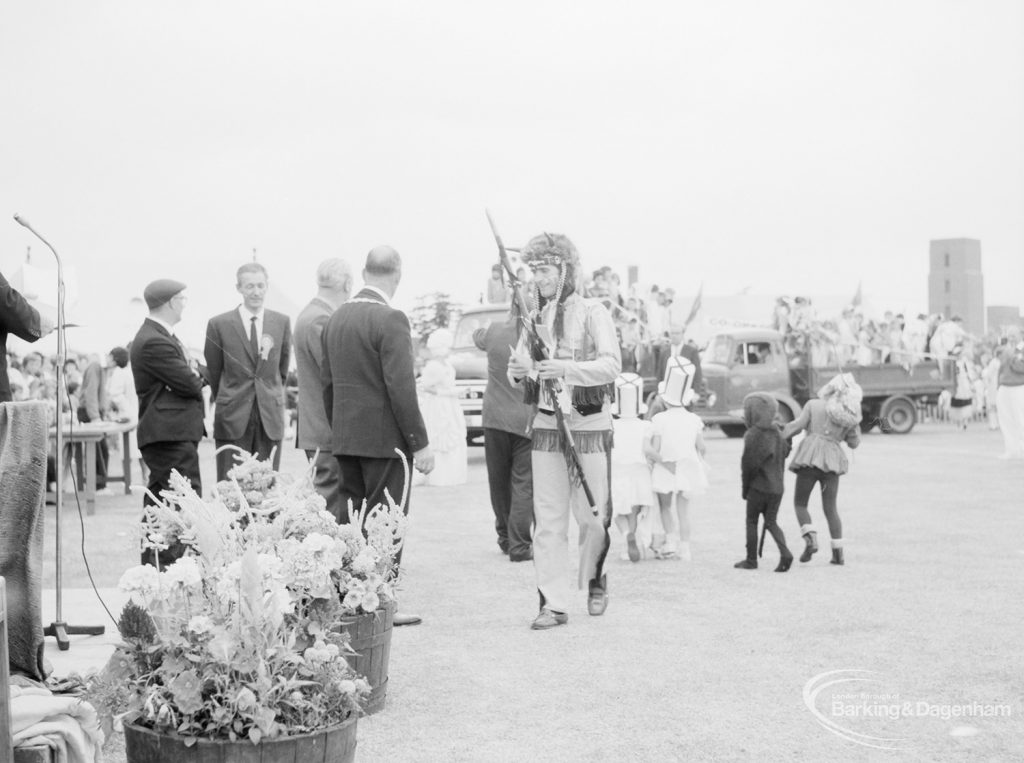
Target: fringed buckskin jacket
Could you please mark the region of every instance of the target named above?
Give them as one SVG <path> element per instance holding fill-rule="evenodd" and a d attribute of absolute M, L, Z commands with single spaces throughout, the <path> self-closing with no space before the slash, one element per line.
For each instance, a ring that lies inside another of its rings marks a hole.
<path fill-rule="evenodd" d="M 564 299 L 563 331 L 552 354 L 553 359 L 574 361 L 567 366 L 565 378 L 558 380 L 561 386 L 560 402 L 572 432 L 592 432 L 596 435 L 610 434 L 612 427 L 611 413 L 606 404 L 614 393 L 614 381 L 620 372 L 621 354 L 612 317 L 600 300 L 581 297 L 574 293 Z M 546 437 L 557 440 L 557 423 L 552 411 L 555 404 L 546 393 L 542 392 L 533 425 L 535 442 Z M 584 442 L 588 437 L 575 437 L 581 453 L 607 450 L 607 436 L 594 437 L 595 443 Z M 555 303 L 549 302 L 542 310 L 539 320 L 554 337 Z M 521 337 L 517 352 L 528 353 L 525 336 Z M 560 449 L 557 442 L 552 441 L 550 450 Z"/>

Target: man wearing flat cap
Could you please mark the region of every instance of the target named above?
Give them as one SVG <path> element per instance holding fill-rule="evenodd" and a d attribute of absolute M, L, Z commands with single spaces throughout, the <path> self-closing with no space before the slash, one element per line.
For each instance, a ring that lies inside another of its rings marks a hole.
<path fill-rule="evenodd" d="M 184 346 L 174 333 L 174 326 L 180 322 L 186 301 L 185 284 L 168 278 L 151 282 L 144 291 L 144 298 L 150 312 L 131 345 L 131 367 L 139 401 L 138 444 L 143 459 L 149 471 L 148 492 L 144 498 L 144 506 L 154 504 L 150 494 L 157 497 L 168 487 L 171 471 L 176 470 L 189 480 L 197 493 L 202 494 L 198 445 L 205 433 L 202 388 L 206 382 L 203 368 L 191 360 Z M 179 542 L 157 554 L 151 550 L 142 551 L 142 563 L 153 564 L 157 558 L 161 567 L 173 562 L 183 554 L 184 548 Z"/>

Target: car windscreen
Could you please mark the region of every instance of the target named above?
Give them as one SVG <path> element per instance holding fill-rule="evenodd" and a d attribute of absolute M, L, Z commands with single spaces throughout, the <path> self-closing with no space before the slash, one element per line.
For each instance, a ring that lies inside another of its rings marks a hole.
<path fill-rule="evenodd" d="M 496 320 L 502 320 L 507 313 L 505 308 L 493 311 L 481 312 L 462 315 L 456 327 L 454 336 L 453 349 L 461 349 L 475 347 L 473 340 L 473 334 L 479 328 L 485 328 Z"/>

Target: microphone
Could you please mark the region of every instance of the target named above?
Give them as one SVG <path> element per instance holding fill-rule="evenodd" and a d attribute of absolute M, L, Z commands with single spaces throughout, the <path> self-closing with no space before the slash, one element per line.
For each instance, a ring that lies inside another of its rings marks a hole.
<path fill-rule="evenodd" d="M 31 230 L 31 225 L 23 218 L 19 214 L 15 213 L 13 218 L 17 223 L 30 230 Z"/>

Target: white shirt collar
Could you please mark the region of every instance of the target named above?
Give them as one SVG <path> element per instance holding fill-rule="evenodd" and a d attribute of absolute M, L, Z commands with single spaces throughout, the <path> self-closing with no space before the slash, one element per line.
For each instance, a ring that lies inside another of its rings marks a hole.
<path fill-rule="evenodd" d="M 252 318 L 256 317 L 256 331 L 257 337 L 263 337 L 263 326 L 265 309 L 261 309 L 257 314 L 250 311 L 243 304 L 239 306 L 238 311 L 240 316 L 247 336 L 249 335 Z"/>
<path fill-rule="evenodd" d="M 148 315 L 149 319 L 166 329 L 171 336 L 175 335 L 174 329 L 172 325 L 159 318 L 152 315 Z"/>
<path fill-rule="evenodd" d="M 364 284 L 361 290 L 369 290 L 380 296 L 383 301 L 385 305 L 390 306 L 390 300 L 385 292 L 383 292 L 380 288 L 373 286 Z"/>

